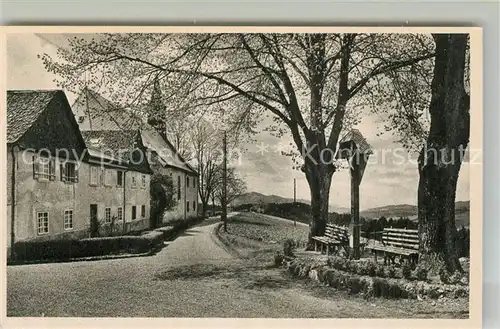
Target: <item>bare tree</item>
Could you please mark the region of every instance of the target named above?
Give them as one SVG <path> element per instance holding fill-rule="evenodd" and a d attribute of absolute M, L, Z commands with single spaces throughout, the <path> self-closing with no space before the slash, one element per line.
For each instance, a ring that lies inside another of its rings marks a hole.
<path fill-rule="evenodd" d="M 332 175 L 336 172 L 335 157 L 339 135 L 351 124 L 357 122 L 361 110 L 369 106 L 376 109 L 381 101 L 387 98 L 387 91 L 376 87 L 394 75 L 415 76 L 414 70 L 421 62 L 430 60 L 435 54 L 428 48 L 433 39 L 429 36 L 410 34 L 309 34 L 112 34 L 100 35 L 92 40 L 77 38 L 70 42 L 70 51 L 60 51 L 60 59 L 53 59 L 46 55 L 42 57 L 48 70 L 62 77 L 62 87 L 73 88 L 79 85 L 84 71 L 90 71 L 94 81 L 106 86 L 117 102 L 141 101 L 141 91 L 149 87 L 151 75 L 160 73 L 166 91 L 165 100 L 178 107 L 187 103 L 190 111 L 207 113 L 207 118 L 219 119 L 219 104 L 224 102 L 228 124 L 251 133 L 262 114 L 269 114 L 274 120 L 269 128 L 277 137 L 287 133 L 292 137 L 297 151 L 293 155 L 297 167 L 303 170 L 310 187 L 312 214 L 309 236 L 323 235 L 327 218 Z M 408 101 L 404 94 L 389 104 L 393 107 Z M 389 82 L 385 87 L 394 88 Z"/>
<path fill-rule="evenodd" d="M 227 180 L 226 178 L 227 185 L 226 200 L 227 204 L 231 204 L 234 200 L 247 191 L 246 183 L 237 173 L 234 168 L 228 168 L 227 173 Z M 223 191 L 222 174 L 222 170 L 218 170 L 217 173 L 215 183 L 215 196 L 217 200 L 221 203 Z"/>

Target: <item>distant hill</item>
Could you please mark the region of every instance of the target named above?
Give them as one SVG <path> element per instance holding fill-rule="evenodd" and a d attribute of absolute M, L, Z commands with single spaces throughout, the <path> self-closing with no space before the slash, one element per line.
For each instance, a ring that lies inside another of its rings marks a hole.
<path fill-rule="evenodd" d="M 393 217 L 408 217 L 412 220 L 417 220 L 417 207 L 414 205 L 402 204 L 400 205 L 390 205 L 379 207 L 367 209 L 360 212 L 360 216 L 373 219 L 378 218 L 385 216 L 386 218 Z M 469 226 L 470 208 L 470 201 L 457 201 L 455 205 L 456 219 L 455 218 L 457 227 L 465 226 Z"/>
<path fill-rule="evenodd" d="M 293 198 L 287 198 L 275 195 L 266 195 L 256 192 L 251 192 L 240 195 L 237 199 L 233 201 L 233 205 L 237 206 L 245 204 L 267 204 L 272 203 L 276 204 L 289 203 L 293 203 Z M 331 204 L 329 208 L 330 212 L 345 213 L 349 213 L 350 209 L 348 208 L 335 206 Z M 310 205 L 310 201 L 303 199 L 298 199 L 295 201 L 302 203 Z"/>
<path fill-rule="evenodd" d="M 417 215 L 417 208 L 415 205 L 401 204 L 399 205 L 390 205 L 379 207 L 371 208 L 364 210 L 360 212 L 360 216 L 368 218 L 379 218 L 383 216 L 387 217 L 411 217 Z"/>
<path fill-rule="evenodd" d="M 411 220 L 417 220 L 417 208 L 415 205 L 403 204 L 397 205 L 389 205 L 361 210 L 360 216 L 373 219 L 377 219 L 383 216 L 387 218 L 403 217 L 407 217 Z M 287 198 L 275 195 L 266 195 L 256 192 L 250 192 L 242 195 L 233 202 L 234 207 L 245 204 L 275 204 L 292 203 L 294 198 Z M 455 206 L 456 212 L 456 223 L 457 227 L 465 226 L 469 226 L 470 206 L 470 201 L 457 201 Z M 330 205 L 329 210 L 331 212 L 335 212 L 339 214 L 350 213 L 350 208 L 335 206 L 337 205 Z M 298 202 L 310 205 L 310 200 L 297 199 Z"/>

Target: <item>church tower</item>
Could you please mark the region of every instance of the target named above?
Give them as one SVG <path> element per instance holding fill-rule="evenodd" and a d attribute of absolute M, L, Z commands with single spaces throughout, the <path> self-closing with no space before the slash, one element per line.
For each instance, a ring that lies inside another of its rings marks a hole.
<path fill-rule="evenodd" d="M 148 123 L 158 131 L 163 138 L 166 138 L 166 107 L 163 103 L 161 89 L 159 80 L 157 75 L 154 79 L 154 84 L 152 93 L 150 101 L 148 105 Z"/>

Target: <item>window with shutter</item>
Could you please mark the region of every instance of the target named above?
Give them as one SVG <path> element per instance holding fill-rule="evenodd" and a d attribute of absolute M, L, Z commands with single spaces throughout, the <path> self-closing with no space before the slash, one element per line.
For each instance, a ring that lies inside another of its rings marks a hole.
<path fill-rule="evenodd" d="M 49 179 L 52 181 L 56 180 L 55 179 L 55 159 L 49 159 Z"/>
<path fill-rule="evenodd" d="M 60 180 L 64 182 L 66 181 L 66 178 L 65 167 L 61 162 L 60 167 Z"/>
<path fill-rule="evenodd" d="M 32 158 L 33 168 L 33 177 L 34 179 L 38 179 L 39 175 L 39 165 L 37 156 L 33 156 Z"/>
<path fill-rule="evenodd" d="M 99 184 L 99 168 L 95 166 L 91 166 L 90 169 L 90 185 L 94 185 L 95 186 Z"/>
<path fill-rule="evenodd" d="M 132 212 L 131 216 L 132 218 L 130 219 L 135 220 L 136 220 L 136 206 L 132 206 Z"/>
<path fill-rule="evenodd" d="M 123 185 L 123 172 L 121 171 L 117 171 L 117 185 L 118 187 L 122 187 Z"/>
<path fill-rule="evenodd" d="M 55 180 L 55 160 L 50 158 L 37 156 L 33 156 L 33 175 L 34 179 L 46 179 Z"/>
<path fill-rule="evenodd" d="M 77 164 L 70 162 L 65 162 L 64 164 L 60 164 L 60 171 L 61 181 L 66 182 L 71 182 L 75 183 L 78 182 L 78 169 Z"/>
<path fill-rule="evenodd" d="M 177 195 L 179 201 L 181 198 L 181 176 L 178 176 L 177 189 Z"/>

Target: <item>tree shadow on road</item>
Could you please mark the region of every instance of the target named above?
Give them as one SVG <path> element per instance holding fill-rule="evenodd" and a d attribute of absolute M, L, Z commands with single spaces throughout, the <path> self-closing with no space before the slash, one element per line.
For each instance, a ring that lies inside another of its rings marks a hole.
<path fill-rule="evenodd" d="M 235 281 L 247 289 L 273 289 L 286 288 L 290 287 L 290 282 L 284 278 L 279 270 L 270 264 L 253 264 L 237 262 L 238 263 L 218 264 L 196 264 L 173 268 L 155 273 L 155 280 L 159 280 L 163 281 L 168 280 L 210 280 L 227 279 Z"/>

